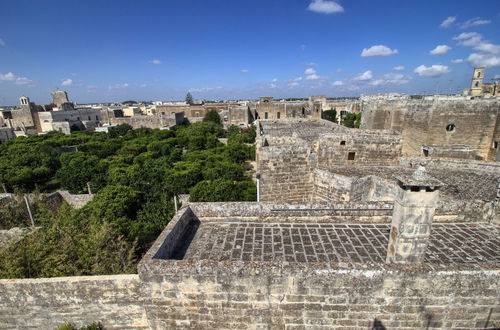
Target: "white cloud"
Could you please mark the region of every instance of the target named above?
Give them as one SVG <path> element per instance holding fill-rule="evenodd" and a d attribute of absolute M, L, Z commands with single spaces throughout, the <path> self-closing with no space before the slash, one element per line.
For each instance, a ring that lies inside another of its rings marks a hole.
<path fill-rule="evenodd" d="M 108 86 L 109 91 L 110 90 L 115 89 L 121 89 L 126 88 L 130 85 L 127 83 L 123 83 L 121 84 L 117 84 Z"/>
<path fill-rule="evenodd" d="M 456 17 L 452 16 L 450 16 L 444 20 L 440 25 L 440 27 L 444 28 L 448 28 L 449 27 L 456 21 Z"/>
<path fill-rule="evenodd" d="M 342 81 L 335 81 L 331 84 L 334 86 L 340 86 L 344 85 L 344 82 Z"/>
<path fill-rule="evenodd" d="M 482 41 L 482 37 L 479 33 L 473 32 L 470 32 L 466 33 L 461 33 L 460 35 L 453 37 L 454 40 L 458 40 L 460 45 L 467 46 L 474 46 L 478 44 Z"/>
<path fill-rule="evenodd" d="M 478 17 L 476 18 L 470 19 L 466 21 L 466 22 L 462 24 L 461 28 L 470 28 L 468 27 L 483 25 L 491 23 L 491 20 L 486 20 Z"/>
<path fill-rule="evenodd" d="M 292 88 L 297 86 L 300 84 L 296 81 L 293 81 L 289 83 L 288 86 L 290 88 Z"/>
<path fill-rule="evenodd" d="M 0 46 L 4 46 L 5 45 L 5 41 L 4 40 L 0 38 Z"/>
<path fill-rule="evenodd" d="M 191 92 L 207 92 L 215 90 L 223 89 L 223 87 L 221 86 L 217 86 L 215 87 L 194 88 L 188 90 Z"/>
<path fill-rule="evenodd" d="M 403 74 L 389 73 L 371 81 L 368 83 L 373 86 L 378 86 L 388 84 L 399 84 L 399 85 L 408 83 L 410 78 L 406 78 Z"/>
<path fill-rule="evenodd" d="M 61 84 L 61 86 L 71 86 L 73 83 L 72 79 L 68 79 L 70 78 L 63 80 Z"/>
<path fill-rule="evenodd" d="M 307 46 L 305 44 L 301 44 L 300 47 L 303 52 L 305 50 Z"/>
<path fill-rule="evenodd" d="M 442 55 L 446 53 L 450 50 L 452 49 L 452 48 L 446 45 L 439 45 L 434 48 L 434 49 L 429 52 L 430 55 Z"/>
<path fill-rule="evenodd" d="M 294 82 L 298 82 L 302 80 L 304 78 L 300 77 L 295 77 L 297 78 L 293 78 L 292 81 Z"/>
<path fill-rule="evenodd" d="M 273 89 L 278 87 L 276 84 L 272 83 L 270 83 L 269 86 L 269 88 Z"/>
<path fill-rule="evenodd" d="M 489 67 L 500 66 L 500 56 L 497 56 L 489 54 L 488 54 L 473 53 L 469 55 L 468 60 L 469 63 L 474 66 L 482 66 Z"/>
<path fill-rule="evenodd" d="M 139 86 L 139 87 L 144 88 L 148 86 L 146 83 L 144 83 Z"/>
<path fill-rule="evenodd" d="M 319 64 L 314 62 L 310 62 L 305 64 L 308 66 L 318 66 Z"/>
<path fill-rule="evenodd" d="M 368 48 L 364 48 L 361 54 L 362 57 L 377 56 L 387 56 L 399 53 L 397 49 L 390 49 L 389 47 L 382 45 L 375 45 Z"/>
<path fill-rule="evenodd" d="M 308 75 L 306 78 L 306 80 L 316 80 L 320 79 L 320 76 L 317 75 L 313 73 L 313 74 Z"/>
<path fill-rule="evenodd" d="M 149 63 L 157 65 L 159 65 L 163 63 L 161 60 L 155 59 L 154 60 L 150 60 Z"/>
<path fill-rule="evenodd" d="M 500 45 L 496 45 L 488 42 L 482 42 L 473 47 L 475 48 L 474 49 L 484 52 L 492 54 L 500 54 Z"/>
<path fill-rule="evenodd" d="M 405 67 L 401 65 L 393 67 L 393 70 L 400 71 L 406 70 L 405 69 Z"/>
<path fill-rule="evenodd" d="M 241 69 L 240 72 L 244 73 L 248 73 L 250 71 L 247 69 Z"/>
<path fill-rule="evenodd" d="M 355 80 L 360 81 L 364 81 L 369 80 L 373 78 L 373 75 L 371 70 L 367 70 L 369 71 L 366 71 L 360 75 L 352 79 Z"/>
<path fill-rule="evenodd" d="M 453 59 L 455 60 L 451 60 L 451 63 L 455 64 L 459 64 L 464 62 L 464 60 L 462 59 Z"/>
<path fill-rule="evenodd" d="M 471 53 L 467 59 L 468 62 L 473 66 L 485 66 L 487 67 L 500 66 L 500 45 L 494 44 L 486 40 L 483 40 L 481 34 L 474 32 L 470 32 L 466 33 L 462 33 L 452 39 L 458 40 L 460 45 L 466 46 L 473 47 L 473 49 L 481 53 Z"/>
<path fill-rule="evenodd" d="M 279 80 L 277 78 L 273 78 L 272 81 L 272 82 L 276 82 Z"/>
<path fill-rule="evenodd" d="M 316 70 L 312 68 L 308 68 L 303 72 L 308 75 L 315 74 L 316 72 Z"/>
<path fill-rule="evenodd" d="M 12 72 L 9 72 L 5 74 L 0 74 L 0 81 L 14 81 L 16 77 L 15 76 Z"/>
<path fill-rule="evenodd" d="M 15 84 L 18 85 L 28 85 L 33 84 L 33 81 L 25 77 L 17 77 L 15 81 Z"/>
<path fill-rule="evenodd" d="M 435 77 L 440 76 L 446 73 L 450 72 L 450 70 L 447 66 L 436 64 L 429 67 L 425 66 L 426 65 L 421 65 L 414 69 L 414 72 L 418 74 L 419 76 L 428 77 Z"/>
<path fill-rule="evenodd" d="M 307 9 L 314 12 L 326 14 L 330 14 L 335 13 L 344 12 L 344 11 L 343 7 L 339 4 L 333 1 L 323 0 L 312 0 Z"/>
<path fill-rule="evenodd" d="M 19 77 L 12 73 L 13 72 L 9 72 L 5 74 L 0 74 L 0 82 L 4 81 L 11 82 L 12 82 L 17 85 L 28 85 L 33 84 L 33 81 L 25 77 Z"/>
<path fill-rule="evenodd" d="M 336 72 L 341 72 L 344 70 L 342 68 L 338 68 L 337 67 Z"/>

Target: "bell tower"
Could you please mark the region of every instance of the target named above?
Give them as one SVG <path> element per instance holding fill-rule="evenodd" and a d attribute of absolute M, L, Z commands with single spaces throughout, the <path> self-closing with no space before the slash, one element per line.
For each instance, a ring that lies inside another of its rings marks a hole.
<path fill-rule="evenodd" d="M 485 67 L 476 67 L 478 68 L 474 68 L 474 71 L 471 84 L 471 93 L 470 91 L 471 96 L 475 96 L 483 94 L 482 93 L 482 88 L 484 77 Z"/>

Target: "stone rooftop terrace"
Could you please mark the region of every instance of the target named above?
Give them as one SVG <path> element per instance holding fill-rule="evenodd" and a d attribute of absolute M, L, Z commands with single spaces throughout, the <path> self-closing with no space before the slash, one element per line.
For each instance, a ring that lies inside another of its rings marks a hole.
<path fill-rule="evenodd" d="M 439 168 L 426 166 L 426 171 L 429 175 L 443 182 L 445 186 L 441 188 L 441 194 L 445 197 L 461 200 L 493 200 L 495 199 L 498 182 L 500 178 L 500 173 L 493 171 L 478 171 L 445 167 Z M 332 168 L 325 169 L 331 172 L 345 176 L 350 177 L 358 178 L 370 175 L 376 176 L 395 184 L 397 181 L 397 176 L 402 174 L 411 175 L 416 169 L 402 166 L 381 166 L 377 167 L 371 166 L 355 166 L 343 167 L 339 166 Z"/>
<path fill-rule="evenodd" d="M 218 261 L 255 261 L 259 262 L 272 261 L 285 261 L 293 263 L 305 263 L 324 262 L 353 264 L 358 263 L 385 263 L 390 224 L 339 224 L 317 223 L 273 223 L 251 222 L 202 222 L 183 257 L 187 261 L 205 260 Z M 425 260 L 426 263 L 446 265 L 465 264 L 474 268 L 484 263 L 500 264 L 500 225 L 482 224 L 433 224 L 431 236 Z"/>

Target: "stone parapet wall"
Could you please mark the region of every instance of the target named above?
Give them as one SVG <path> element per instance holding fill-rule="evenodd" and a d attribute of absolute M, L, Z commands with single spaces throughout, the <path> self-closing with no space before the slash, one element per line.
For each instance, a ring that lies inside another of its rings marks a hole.
<path fill-rule="evenodd" d="M 499 271 L 406 271 L 402 270 L 314 269 L 288 270 L 284 268 L 275 268 L 271 271 L 251 268 L 242 272 L 244 265 L 214 269 L 202 268 L 186 273 L 180 266 L 177 272 L 166 275 L 150 273 L 145 269 L 141 276 L 144 283 L 144 293 L 147 298 L 144 304 L 151 327 L 155 329 L 253 329 L 257 328 L 314 329 L 318 327 L 337 328 L 371 328 L 377 320 L 389 329 L 422 329 L 427 327 L 447 329 L 454 328 L 491 328 L 500 326 L 499 275 Z"/>
<path fill-rule="evenodd" d="M 114 275 L 110 276 L 71 277 L 16 280 L 0 280 L 0 329 L 55 329 L 64 322 L 70 322 L 80 326 L 87 325 L 93 322 L 101 322 L 108 329 L 149 329 L 145 311 L 142 305 L 143 299 L 141 291 L 141 283 L 137 275 Z"/>
<path fill-rule="evenodd" d="M 379 202 L 377 203 L 331 203 L 325 204 L 319 203 L 297 204 L 263 203 L 249 202 L 220 202 L 216 203 L 190 203 L 189 206 L 200 221 L 245 221 L 268 222 L 287 222 L 292 221 L 319 222 L 331 222 L 340 223 L 344 222 L 359 223 L 390 223 L 392 215 L 392 203 Z"/>

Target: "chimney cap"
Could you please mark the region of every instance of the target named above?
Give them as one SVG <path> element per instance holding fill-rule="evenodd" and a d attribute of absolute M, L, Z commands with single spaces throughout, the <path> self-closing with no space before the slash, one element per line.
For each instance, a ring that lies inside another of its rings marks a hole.
<path fill-rule="evenodd" d="M 405 186 L 431 187 L 434 189 L 437 189 L 445 185 L 444 183 L 437 179 L 428 175 L 426 170 L 424 166 L 419 165 L 417 169 L 410 175 L 404 174 L 406 175 L 400 175 L 396 177 L 400 185 Z"/>

